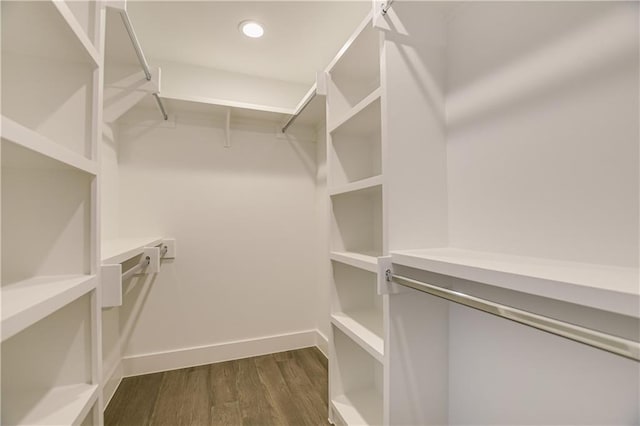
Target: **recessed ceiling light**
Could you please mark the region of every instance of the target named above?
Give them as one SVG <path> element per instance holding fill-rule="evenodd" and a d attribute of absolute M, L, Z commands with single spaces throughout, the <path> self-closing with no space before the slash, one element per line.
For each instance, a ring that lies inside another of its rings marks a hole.
<path fill-rule="evenodd" d="M 247 20 L 240 23 L 239 27 L 243 34 L 249 37 L 254 38 L 258 38 L 263 36 L 264 30 L 262 26 L 258 22 Z"/>

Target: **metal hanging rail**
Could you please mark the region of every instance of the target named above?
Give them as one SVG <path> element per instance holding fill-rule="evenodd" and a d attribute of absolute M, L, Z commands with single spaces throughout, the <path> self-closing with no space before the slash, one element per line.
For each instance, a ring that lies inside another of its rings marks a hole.
<path fill-rule="evenodd" d="M 139 61 L 145 75 L 146 80 L 150 81 L 152 77 L 148 63 L 145 57 L 140 44 L 134 30 L 130 19 L 126 10 L 120 8 L 119 12 L 126 30 L 130 38 Z M 169 119 L 161 99 L 158 93 L 153 93 L 153 95 L 165 121 Z"/>
<path fill-rule="evenodd" d="M 317 91 L 315 89 L 313 92 L 305 102 L 294 115 L 292 115 L 282 129 L 282 133 L 285 133 L 288 128 L 293 124 L 298 117 L 305 109 L 317 95 Z"/>
<path fill-rule="evenodd" d="M 640 343 L 569 323 L 497 303 L 419 281 L 406 277 L 393 274 L 390 270 L 386 270 L 387 282 L 392 282 L 407 287 L 459 304 L 553 334 L 615 354 L 636 361 L 640 361 Z"/>
<path fill-rule="evenodd" d="M 122 274 L 122 281 L 126 281 L 127 280 L 131 277 L 144 269 L 150 264 L 150 260 L 151 260 L 149 256 L 146 256 L 144 260 L 135 266 L 128 270 Z"/>

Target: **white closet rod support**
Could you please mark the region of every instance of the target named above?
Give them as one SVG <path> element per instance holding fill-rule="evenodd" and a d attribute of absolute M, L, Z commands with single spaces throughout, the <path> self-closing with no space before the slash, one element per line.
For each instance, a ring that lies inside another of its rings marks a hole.
<path fill-rule="evenodd" d="M 282 133 L 285 133 L 287 129 L 291 126 L 298 117 L 317 95 L 317 90 L 312 93 L 312 94 L 300 108 L 287 122 L 282 129 Z"/>
<path fill-rule="evenodd" d="M 144 269 L 149 265 L 151 260 L 150 256 L 146 256 L 144 261 L 140 262 L 139 264 L 128 270 L 124 273 L 122 275 L 122 280 L 123 282 L 127 280 L 131 277 Z"/>
<path fill-rule="evenodd" d="M 151 81 L 152 77 L 148 63 L 142 49 L 132 25 L 131 21 L 126 10 L 122 9 L 119 12 L 126 30 L 130 38 L 139 61 L 145 75 L 146 81 Z M 154 93 L 153 95 L 165 121 L 169 119 L 161 99 L 158 93 Z"/>
<path fill-rule="evenodd" d="M 395 0 L 387 0 L 386 3 L 383 4 L 381 8 L 381 11 L 383 16 L 386 15 L 391 7 L 391 6 L 394 1 Z"/>
<path fill-rule="evenodd" d="M 506 319 L 553 334 L 621 356 L 640 362 L 640 343 L 569 323 L 497 303 L 426 283 L 402 276 L 392 274 L 391 270 L 386 270 L 386 276 L 387 282 L 392 282 L 456 303 L 469 307 Z"/>

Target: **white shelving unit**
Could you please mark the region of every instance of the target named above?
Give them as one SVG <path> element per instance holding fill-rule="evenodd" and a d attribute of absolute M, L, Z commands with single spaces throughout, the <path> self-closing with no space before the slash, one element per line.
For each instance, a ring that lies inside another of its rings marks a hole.
<path fill-rule="evenodd" d="M 6 424 L 102 424 L 102 401 L 99 395 L 101 362 L 100 307 L 98 288 L 98 219 L 96 214 L 98 167 L 96 147 L 101 132 L 99 124 L 102 70 L 100 24 L 96 2 L 39 1 L 39 2 L 2 2 L 2 137 L 0 154 L 2 162 L 2 288 L 2 396 L 1 423 Z"/>
<path fill-rule="evenodd" d="M 491 285 L 498 287 L 595 308 L 633 317 L 640 317 L 640 293 L 638 268 L 633 268 L 573 262 L 451 248 L 436 248 L 432 249 L 390 251 L 394 264 L 400 265 Z"/>
<path fill-rule="evenodd" d="M 350 337 L 334 326 L 332 330 L 332 349 L 329 360 L 331 364 L 330 377 L 331 386 L 330 411 L 332 415 L 332 421 L 337 424 L 352 425 L 377 425 L 382 424 L 383 416 L 382 386 L 383 364 L 362 348 Z"/>
<path fill-rule="evenodd" d="M 334 284 L 332 294 L 332 312 L 331 319 L 333 324 L 358 344 L 372 356 L 382 363 L 383 359 L 384 346 L 382 298 L 378 296 L 376 283 L 377 279 L 376 273 L 371 271 L 339 262 L 333 262 L 333 272 Z"/>
<path fill-rule="evenodd" d="M 551 318 L 637 340 L 640 299 L 638 261 L 637 61 L 639 5 L 594 3 L 394 2 L 388 14 L 375 20 L 382 33 L 382 84 L 384 191 L 390 195 L 385 206 L 390 267 L 396 274 Z M 638 363 L 633 361 L 414 290 L 390 288 L 385 305 L 385 343 L 384 424 L 632 424 L 638 417 Z M 584 60 L 559 64 L 554 58 L 584 55 Z M 599 35 L 608 34 L 606 46 Z"/>
<path fill-rule="evenodd" d="M 377 294 L 378 256 L 386 254 L 386 244 L 384 218 L 384 180 L 382 158 L 382 103 L 383 93 L 380 83 L 380 34 L 373 28 L 371 13 L 360 25 L 327 69 L 327 144 L 328 188 L 331 210 L 331 250 L 328 257 L 332 260 L 331 307 L 331 334 L 329 348 L 329 392 L 330 396 L 329 419 L 335 423 L 348 425 L 383 424 L 383 400 L 384 330 L 383 297 Z"/>

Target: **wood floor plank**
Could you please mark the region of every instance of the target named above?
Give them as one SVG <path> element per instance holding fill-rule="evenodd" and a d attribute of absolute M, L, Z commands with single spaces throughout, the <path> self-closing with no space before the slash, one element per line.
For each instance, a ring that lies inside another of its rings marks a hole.
<path fill-rule="evenodd" d="M 252 426 L 289 425 L 327 425 L 327 369 L 321 353 L 313 348 L 302 349 L 275 354 L 141 376 L 124 379 L 115 394 L 105 412 L 105 426 L 198 425 Z"/>
<path fill-rule="evenodd" d="M 209 367 L 196 367 L 165 372 L 161 383 L 156 402 L 149 424 L 156 426 L 173 426 L 177 425 L 192 426 L 208 425 L 210 421 L 210 398 L 208 382 L 209 376 Z"/>
<path fill-rule="evenodd" d="M 284 361 L 286 361 L 292 358 L 293 358 L 293 352 L 295 351 L 283 351 L 285 352 L 280 352 L 272 354 L 272 355 L 277 362 Z"/>
<path fill-rule="evenodd" d="M 217 404 L 211 407 L 211 426 L 220 426 L 243 425 L 243 419 L 241 409 L 238 401 L 233 401 L 231 402 L 225 402 Z"/>
<path fill-rule="evenodd" d="M 292 400 L 292 402 L 305 419 L 305 424 L 312 425 L 328 425 L 328 414 L 323 397 L 316 383 L 318 379 L 326 381 L 326 377 L 316 378 L 318 377 L 310 378 L 295 358 L 286 361 L 277 363 L 281 373 L 288 387 L 291 394 L 295 396 Z"/>
<path fill-rule="evenodd" d="M 104 413 L 105 423 L 112 426 L 123 426 L 136 425 L 145 426 L 149 424 L 154 408 L 164 372 L 146 375 L 127 378 L 123 379 Z"/>
<path fill-rule="evenodd" d="M 238 361 L 228 361 L 209 365 L 209 378 L 211 398 L 211 402 L 213 406 L 221 404 L 229 403 L 238 401 L 238 390 L 237 386 L 238 366 L 239 365 Z"/>
<path fill-rule="evenodd" d="M 253 358 L 237 360 L 238 372 L 236 381 L 237 387 L 239 407 L 241 412 L 244 426 L 254 426 L 274 425 L 278 424 L 278 415 L 267 397 L 267 392 L 259 377 L 255 362 Z"/>
<path fill-rule="evenodd" d="M 301 425 L 306 424 L 303 416 L 292 402 L 293 398 L 276 362 L 274 355 L 267 355 L 254 358 L 260 379 L 264 386 L 269 403 L 273 406 L 278 416 L 278 424 L 285 425 Z"/>
<path fill-rule="evenodd" d="M 324 357 L 317 348 L 306 348 L 294 352 L 294 357 L 302 368 L 306 371 L 308 376 L 317 384 L 319 393 L 322 397 L 323 405 L 328 406 L 328 381 L 326 378 L 328 369 L 326 365 L 322 363 L 318 355 Z"/>

